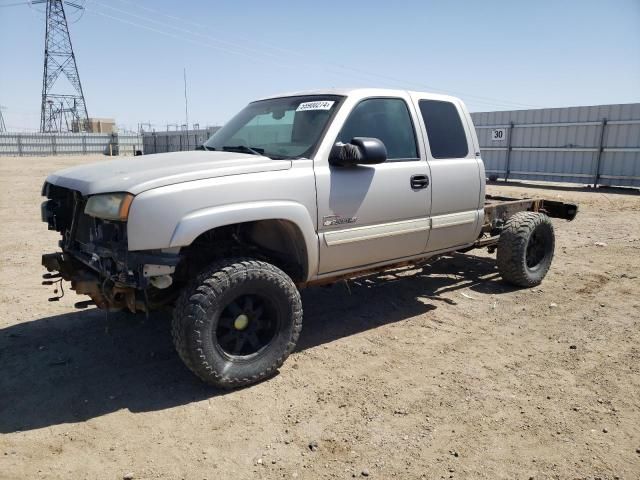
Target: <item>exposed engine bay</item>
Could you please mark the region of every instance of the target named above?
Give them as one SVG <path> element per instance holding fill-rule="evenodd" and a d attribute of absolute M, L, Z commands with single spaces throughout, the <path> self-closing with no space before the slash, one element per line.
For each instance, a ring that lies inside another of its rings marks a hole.
<path fill-rule="evenodd" d="M 89 295 L 97 307 L 104 309 L 127 309 L 132 312 L 149 311 L 173 300 L 178 289 L 172 288 L 174 273 L 181 257 L 178 251 L 159 251 L 129 252 L 127 246 L 127 222 L 99 219 L 84 212 L 87 199 L 78 192 L 45 182 L 42 193 L 47 199 L 41 206 L 42 220 L 47 223 L 49 229 L 59 232 L 62 237 L 59 243 L 62 251 L 42 255 L 42 264 L 50 273 L 43 275 L 45 285 L 57 283 L 59 279 L 71 282 L 71 288 L 79 294 Z M 85 307 L 92 302 L 78 302 L 77 307 Z M 59 300 L 59 296 L 50 298 L 50 302 Z"/>

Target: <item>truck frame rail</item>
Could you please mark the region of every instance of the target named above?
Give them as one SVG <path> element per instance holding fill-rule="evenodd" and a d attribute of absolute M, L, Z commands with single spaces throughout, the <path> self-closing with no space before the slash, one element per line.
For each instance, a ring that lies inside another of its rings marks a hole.
<path fill-rule="evenodd" d="M 487 247 L 491 248 L 497 245 L 501 230 L 505 223 L 510 217 L 519 212 L 527 211 L 543 213 L 552 218 L 557 218 L 571 221 L 576 217 L 578 210 L 578 205 L 559 201 L 537 198 L 515 198 L 500 196 L 486 195 L 484 207 L 484 220 L 480 236 L 473 245 L 461 250 L 463 252 L 473 249 Z"/>

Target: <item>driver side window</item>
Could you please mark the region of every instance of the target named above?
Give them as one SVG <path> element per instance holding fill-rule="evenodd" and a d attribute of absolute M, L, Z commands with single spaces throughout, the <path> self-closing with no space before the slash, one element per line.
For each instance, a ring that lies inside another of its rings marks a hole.
<path fill-rule="evenodd" d="M 361 101 L 350 114 L 337 138 L 338 142 L 349 143 L 353 137 L 370 137 L 377 138 L 383 142 L 387 150 L 388 161 L 395 161 L 418 160 L 415 132 L 406 102 L 398 98 L 372 98 Z"/>

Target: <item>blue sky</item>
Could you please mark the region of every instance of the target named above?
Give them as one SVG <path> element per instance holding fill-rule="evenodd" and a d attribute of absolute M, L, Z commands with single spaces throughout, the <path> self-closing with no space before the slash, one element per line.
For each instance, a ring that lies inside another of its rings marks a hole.
<path fill-rule="evenodd" d="M 640 0 L 432 1 L 362 1 L 136 0 L 87 0 L 85 16 L 69 26 L 90 116 L 116 118 L 119 125 L 135 129 L 138 122 L 149 121 L 160 131 L 168 123 L 184 123 L 183 67 L 187 68 L 190 122 L 213 125 L 223 123 L 250 100 L 275 93 L 323 87 L 377 86 L 452 93 L 461 97 L 473 111 L 640 102 Z M 0 103 L 8 128 L 38 128 L 42 78 L 44 15 L 27 5 L 7 6 L 21 0 L 0 0 Z"/>

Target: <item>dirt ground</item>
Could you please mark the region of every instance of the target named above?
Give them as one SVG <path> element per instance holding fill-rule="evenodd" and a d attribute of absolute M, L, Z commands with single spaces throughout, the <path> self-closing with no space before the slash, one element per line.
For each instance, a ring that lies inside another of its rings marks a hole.
<path fill-rule="evenodd" d="M 172 347 L 166 315 L 135 316 L 111 314 L 107 323 L 103 311 L 73 309 L 79 298 L 69 291 L 59 303 L 48 303 L 52 288 L 41 286 L 40 254 L 56 250 L 58 235 L 39 221 L 40 188 L 47 173 L 82 161 L 77 158 L 0 158 L 0 479 L 63 478 L 111 479 L 182 478 L 188 479 L 371 478 L 640 479 L 640 196 L 634 192 L 500 184 L 489 187 L 489 192 L 515 196 L 540 196 L 578 202 L 581 210 L 575 222 L 556 221 L 557 247 L 552 270 L 539 288 L 519 291 L 501 282 L 492 259 L 485 251 L 438 259 L 426 267 L 303 292 L 305 313 L 303 333 L 298 348 L 273 379 L 239 391 L 221 392 L 201 384 L 181 363 Z"/>

